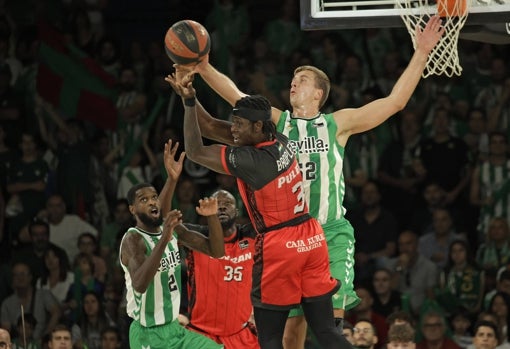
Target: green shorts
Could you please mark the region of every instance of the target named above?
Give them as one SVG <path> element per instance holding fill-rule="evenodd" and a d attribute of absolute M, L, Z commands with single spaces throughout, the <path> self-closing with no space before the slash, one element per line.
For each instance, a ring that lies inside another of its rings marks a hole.
<path fill-rule="evenodd" d="M 186 329 L 179 324 L 175 319 L 173 322 L 163 325 L 151 327 L 144 327 L 137 321 L 133 321 L 130 326 L 129 335 L 129 345 L 131 349 L 185 349 L 189 348 L 218 349 L 223 348 L 223 346 L 204 336 Z"/>
<path fill-rule="evenodd" d="M 339 309 L 350 310 L 360 303 L 360 299 L 356 294 L 353 287 L 354 275 L 354 247 L 355 241 L 354 234 L 354 230 L 349 221 L 343 218 L 341 220 L 330 222 L 322 226 L 325 234 L 328 248 L 330 268 L 332 276 L 341 281 L 341 286 L 337 293 L 333 295 L 333 305 L 334 309 Z M 304 315 L 301 307 L 290 310 L 289 317 Z"/>

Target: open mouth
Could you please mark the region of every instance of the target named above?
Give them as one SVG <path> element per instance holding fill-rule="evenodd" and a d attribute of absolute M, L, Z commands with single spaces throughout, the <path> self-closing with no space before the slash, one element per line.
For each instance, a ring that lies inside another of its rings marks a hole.
<path fill-rule="evenodd" d="M 159 215 L 159 210 L 156 208 L 152 208 L 150 211 L 151 216 L 158 217 Z"/>

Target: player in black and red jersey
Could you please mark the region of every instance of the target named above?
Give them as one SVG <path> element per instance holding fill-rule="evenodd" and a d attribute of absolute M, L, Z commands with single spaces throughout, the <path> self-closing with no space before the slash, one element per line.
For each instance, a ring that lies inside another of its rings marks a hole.
<path fill-rule="evenodd" d="M 255 232 L 251 224 L 239 225 L 234 222 L 237 216 L 236 200 L 232 194 L 223 189 L 212 194 L 218 201 L 218 215 L 223 229 L 225 252 L 225 256 L 220 259 L 212 258 L 205 254 L 187 249 L 186 260 L 188 269 L 189 315 L 190 322 L 188 328 L 203 334 L 224 345 L 226 349 L 232 348 L 259 349 L 257 338 L 249 322 L 252 312 L 252 306 L 250 298 L 252 268 L 255 252 Z M 185 224 L 187 227 L 208 236 L 208 226 Z"/>
<path fill-rule="evenodd" d="M 323 231 L 318 222 L 309 215 L 303 192 L 303 184 L 300 169 L 286 137 L 276 132 L 275 126 L 271 121 L 271 106 L 263 96 L 245 96 L 235 103 L 231 130 L 235 146 L 211 145 L 204 147 L 197 118 L 195 92 L 190 81 L 182 80 L 184 84 L 178 84 L 175 77 L 169 75 L 166 79 L 183 99 L 185 107 L 184 126 L 185 149 L 188 157 L 193 161 L 220 173 L 230 174 L 237 177 L 239 189 L 251 221 L 257 232 L 255 262 L 253 268 L 251 297 L 254 308 L 254 314 L 261 348 L 281 348 L 283 333 L 289 310 L 301 304 L 308 322 L 323 348 L 348 348 L 352 347 L 335 327 L 331 296 L 340 286 L 338 281 L 332 278 L 329 270 L 328 253 Z"/>

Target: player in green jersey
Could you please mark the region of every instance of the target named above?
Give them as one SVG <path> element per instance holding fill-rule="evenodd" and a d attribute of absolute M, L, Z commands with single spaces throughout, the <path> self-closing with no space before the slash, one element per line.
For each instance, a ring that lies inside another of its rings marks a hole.
<path fill-rule="evenodd" d="M 130 327 L 129 339 L 131 348 L 159 349 L 168 348 L 182 349 L 189 348 L 197 348 L 214 349 L 223 347 L 210 339 L 182 327 L 177 320 L 181 296 L 181 281 L 180 276 L 181 260 L 177 244 L 177 239 L 186 246 L 218 258 L 224 256 L 223 234 L 220 221 L 217 216 L 217 201 L 213 198 L 200 200 L 197 212 L 207 218 L 210 231 L 209 238 L 188 229 L 181 224 L 181 211 L 161 212 L 161 202 L 169 202 L 173 194 L 176 182 L 174 174 L 180 171 L 169 171 L 169 177 L 159 197 L 154 187 L 147 183 L 137 184 L 128 191 L 129 208 L 136 220 L 136 226 L 128 230 L 121 241 L 120 258 L 125 275 L 127 294 L 127 313 L 134 320 Z M 165 156 L 175 156 L 178 144 L 173 145 L 170 140 L 165 146 Z M 182 169 L 184 153 L 174 165 Z"/>

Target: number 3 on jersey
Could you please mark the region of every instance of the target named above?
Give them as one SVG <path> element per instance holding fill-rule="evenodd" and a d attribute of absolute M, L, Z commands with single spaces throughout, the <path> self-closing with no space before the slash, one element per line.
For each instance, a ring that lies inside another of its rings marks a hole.
<path fill-rule="evenodd" d="M 243 267 L 241 266 L 234 267 L 230 266 L 225 266 L 226 275 L 224 277 L 224 281 L 230 282 L 231 281 L 238 281 L 238 282 L 242 281 L 243 277 Z"/>

